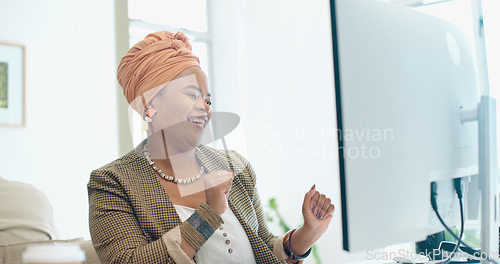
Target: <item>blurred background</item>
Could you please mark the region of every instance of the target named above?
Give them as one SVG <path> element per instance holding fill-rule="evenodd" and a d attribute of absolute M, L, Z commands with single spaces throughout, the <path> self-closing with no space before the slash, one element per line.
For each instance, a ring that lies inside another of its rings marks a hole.
<path fill-rule="evenodd" d="M 61 239 L 81 237 L 90 239 L 88 228 L 88 203 L 86 186 L 91 171 L 114 160 L 131 150 L 143 138 L 140 118 L 128 107 L 116 79 L 116 67 L 128 48 L 151 32 L 163 30 L 186 32 L 193 45 L 193 52 L 200 57 L 202 67 L 209 76 L 213 98 L 213 111 L 233 112 L 241 116 L 241 123 L 226 139 L 229 148 L 241 152 L 252 164 L 258 176 L 257 184 L 274 234 L 284 234 L 269 203 L 272 198 L 284 220 L 293 228 L 302 224 L 301 207 L 304 193 L 314 184 L 337 204 L 337 211 L 328 231 L 316 245 L 322 263 L 346 263 L 365 259 L 365 253 L 349 254 L 342 250 L 338 169 L 329 1 L 267 0 L 103 0 L 16 0 L 0 0 L 0 42 L 15 43 L 25 46 L 24 126 L 0 126 L 0 177 L 29 183 L 46 193 L 52 202 Z M 493 48 L 500 46 L 500 17 L 494 15 L 500 12 L 500 0 L 483 0 L 483 5 L 491 94 L 500 98 L 500 50 Z M 438 1 L 393 1 L 445 19 L 461 28 L 472 38 L 472 22 L 470 0 Z M 315 258 L 309 258 L 306 263 L 315 263 Z"/>

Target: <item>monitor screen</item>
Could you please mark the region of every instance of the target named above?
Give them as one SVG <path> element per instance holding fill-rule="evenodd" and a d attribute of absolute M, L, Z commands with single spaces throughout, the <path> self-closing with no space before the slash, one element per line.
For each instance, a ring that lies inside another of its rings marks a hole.
<path fill-rule="evenodd" d="M 469 123 L 462 124 L 460 117 L 460 108 L 474 108 L 480 100 L 473 51 L 464 33 L 449 23 L 410 8 L 373 0 L 331 0 L 332 31 L 335 77 L 335 86 L 339 152 L 339 166 L 344 250 L 353 251 L 375 249 L 394 244 L 424 240 L 426 235 L 442 229 L 430 206 L 430 182 L 438 182 L 438 202 L 441 214 L 450 225 L 459 223 L 459 210 L 451 179 L 477 174 L 477 125 Z"/>

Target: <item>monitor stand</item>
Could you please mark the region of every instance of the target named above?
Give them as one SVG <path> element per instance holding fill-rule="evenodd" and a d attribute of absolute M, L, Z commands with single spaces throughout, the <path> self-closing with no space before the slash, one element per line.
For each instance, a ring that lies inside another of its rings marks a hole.
<path fill-rule="evenodd" d="M 461 114 L 462 123 L 474 121 L 478 121 L 478 143 L 479 185 L 481 192 L 481 251 L 484 255 L 481 258 L 481 264 L 489 263 L 485 256 L 495 260 L 499 260 L 499 219 L 498 215 L 499 201 L 499 191 L 497 148 L 496 105 L 495 99 L 490 96 L 482 96 L 477 108 L 471 109 L 462 109 Z"/>

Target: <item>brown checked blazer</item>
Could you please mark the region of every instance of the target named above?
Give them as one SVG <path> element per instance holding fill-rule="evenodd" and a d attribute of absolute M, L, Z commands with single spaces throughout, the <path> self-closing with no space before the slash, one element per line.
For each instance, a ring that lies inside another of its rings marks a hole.
<path fill-rule="evenodd" d="M 145 140 L 139 146 L 124 156 L 92 172 L 88 185 L 89 203 L 89 225 L 93 244 L 100 258 L 103 263 L 175 263 L 162 239 L 163 234 L 179 225 L 181 221 L 173 205 L 152 168 L 148 164 L 142 153 Z M 220 170 L 234 171 L 235 175 L 229 195 L 229 205 L 244 229 L 250 241 L 254 254 L 257 263 L 281 263 L 273 252 L 273 244 L 279 238 L 271 234 L 267 227 L 260 200 L 255 185 L 255 175 L 251 166 L 245 158 L 233 151 L 228 151 L 228 156 L 222 151 L 205 146 L 199 146 L 196 152 L 196 157 L 209 173 Z"/>

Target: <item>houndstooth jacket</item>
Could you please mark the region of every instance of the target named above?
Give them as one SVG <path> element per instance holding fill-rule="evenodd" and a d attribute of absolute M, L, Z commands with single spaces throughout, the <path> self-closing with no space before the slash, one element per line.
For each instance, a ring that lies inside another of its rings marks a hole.
<path fill-rule="evenodd" d="M 183 252 L 180 248 L 180 236 L 179 225 L 181 221 L 173 205 L 152 168 L 148 164 L 142 152 L 145 140 L 140 145 L 124 156 L 92 172 L 88 185 L 89 203 L 89 224 L 92 241 L 100 259 L 104 263 L 194 263 Z M 205 146 L 199 146 L 196 152 L 196 157 L 209 173 L 220 170 L 235 171 L 235 175 L 229 195 L 229 205 L 244 229 L 249 239 L 257 263 L 286 263 L 287 257 L 283 249 L 282 237 L 273 236 L 267 227 L 261 204 L 255 185 L 256 178 L 251 166 L 245 158 L 233 151 L 229 151 L 227 155 L 222 151 Z"/>

